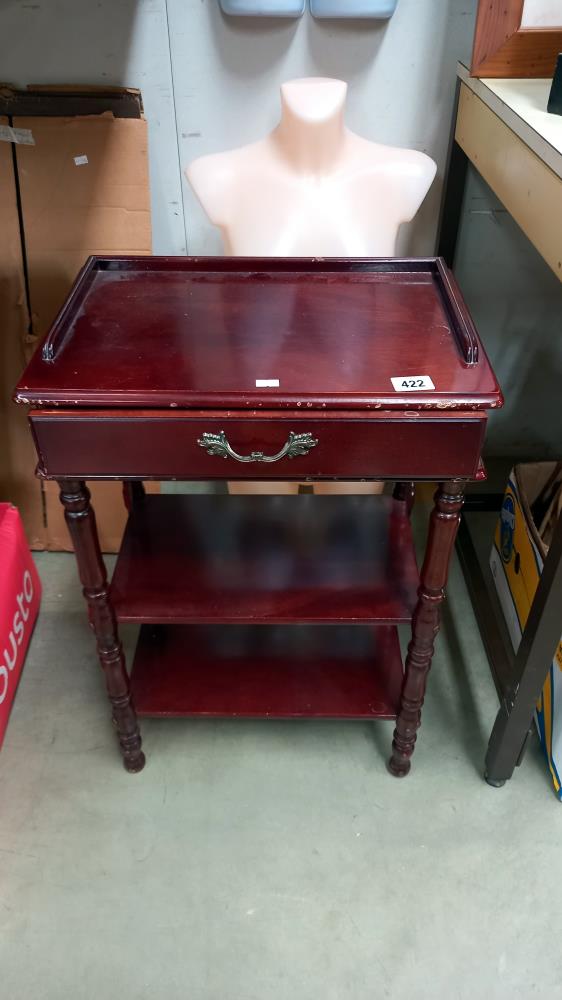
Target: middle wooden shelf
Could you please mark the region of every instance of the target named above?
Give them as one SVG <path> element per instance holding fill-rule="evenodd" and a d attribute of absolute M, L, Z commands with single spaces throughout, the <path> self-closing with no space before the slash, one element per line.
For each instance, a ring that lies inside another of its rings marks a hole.
<path fill-rule="evenodd" d="M 390 624 L 410 621 L 416 604 L 419 581 L 410 522 L 405 503 L 386 496 L 314 496 L 147 495 L 131 512 L 112 580 L 111 595 L 119 622 L 179 624 L 207 623 L 244 624 L 333 623 Z"/>

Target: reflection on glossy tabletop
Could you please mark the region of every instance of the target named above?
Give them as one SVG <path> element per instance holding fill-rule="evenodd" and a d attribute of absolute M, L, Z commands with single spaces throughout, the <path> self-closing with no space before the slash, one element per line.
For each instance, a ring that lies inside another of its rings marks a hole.
<path fill-rule="evenodd" d="M 419 581 L 406 505 L 387 497 L 318 497 L 312 496 L 244 497 L 203 495 L 199 496 L 147 496 L 131 515 L 112 581 L 111 596 L 119 620 L 133 622 L 330 622 L 334 621 L 391 622 L 410 621 L 416 604 Z"/>

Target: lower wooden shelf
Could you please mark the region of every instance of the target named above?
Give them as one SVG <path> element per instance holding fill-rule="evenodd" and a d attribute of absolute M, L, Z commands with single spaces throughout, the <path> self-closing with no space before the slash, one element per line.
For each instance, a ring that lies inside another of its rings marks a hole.
<path fill-rule="evenodd" d="M 395 719 L 398 710 L 403 674 L 403 669 L 397 631 L 394 626 L 290 625 L 275 626 L 213 625 L 144 625 L 141 629 L 131 676 L 131 688 L 137 712 L 141 715 L 160 716 L 200 716 L 217 717 Z"/>

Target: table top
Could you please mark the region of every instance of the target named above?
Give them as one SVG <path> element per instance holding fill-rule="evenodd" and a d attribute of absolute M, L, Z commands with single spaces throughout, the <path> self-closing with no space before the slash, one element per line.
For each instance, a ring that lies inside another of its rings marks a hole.
<path fill-rule="evenodd" d="M 255 408 L 435 409 L 484 409 L 502 405 L 501 393 L 452 274 L 439 259 L 283 259 L 118 257 L 90 258 L 41 349 L 37 351 L 16 389 L 16 400 L 36 407 Z"/>
<path fill-rule="evenodd" d="M 457 71 L 460 79 L 520 138 L 562 180 L 562 116 L 549 114 L 546 109 L 552 83 L 552 79 L 480 79 L 471 77 L 467 67 L 459 62 Z"/>

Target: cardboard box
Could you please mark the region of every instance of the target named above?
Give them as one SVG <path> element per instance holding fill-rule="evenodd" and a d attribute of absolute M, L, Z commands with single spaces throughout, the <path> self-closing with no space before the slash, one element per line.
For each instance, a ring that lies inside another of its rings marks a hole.
<path fill-rule="evenodd" d="M 0 197 L 1 201 L 0 300 L 3 315 L 0 336 L 3 352 L 10 352 L 10 365 L 0 366 L 0 419 L 5 425 L 0 442 L 0 499 L 18 503 L 32 548 L 71 550 L 56 483 L 38 483 L 34 476 L 36 457 L 23 408 L 12 405 L 11 394 L 25 363 L 61 308 L 79 270 L 90 254 L 125 253 L 150 254 L 151 237 L 147 123 L 141 116 L 140 94 L 131 91 L 116 89 L 36 87 L 26 92 L 7 92 L 0 95 L 13 114 L 4 120 L 14 128 L 30 130 L 34 144 L 0 142 Z M 102 551 L 117 551 L 127 517 L 119 483 L 91 483 Z M 81 107 L 96 109 L 97 114 L 65 115 L 60 112 L 68 105 L 74 112 Z M 14 164 L 19 185 L 22 232 L 19 224 Z M 25 246 L 27 283 L 24 278 L 21 246 Z M 99 113 L 102 107 L 112 107 L 114 111 Z M 11 227 L 4 227 L 4 218 L 11 220 Z M 26 109 L 24 115 L 16 114 L 19 107 Z"/>
<path fill-rule="evenodd" d="M 25 408 L 14 406 L 12 399 L 13 389 L 25 365 L 29 322 L 18 210 L 12 144 L 0 140 L 0 500 L 9 500 L 18 507 L 25 524 L 28 537 L 33 548 L 44 548 L 46 539 L 41 485 L 35 477 L 36 453 L 29 430 Z M 9 119 L 0 117 L 0 125 L 7 125 Z"/>
<path fill-rule="evenodd" d="M 27 650 L 39 609 L 41 590 L 40 581 L 29 550 L 18 511 L 10 504 L 0 504 L 0 747 L 2 743 L 21 674 Z"/>
<path fill-rule="evenodd" d="M 38 340 L 43 338 L 61 307 L 80 269 L 90 254 L 133 253 L 151 253 L 151 233 L 149 196 L 147 123 L 142 119 L 119 119 L 109 113 L 84 117 L 14 117 L 14 126 L 31 129 L 35 144 L 16 146 L 27 262 L 33 333 Z M 120 483 L 90 483 L 90 489 L 96 514 L 102 551 L 113 552 L 119 548 L 127 517 Z M 59 499 L 57 483 L 47 482 L 43 486 L 47 534 L 47 547 L 52 550 L 71 550 L 71 544 Z"/>
<path fill-rule="evenodd" d="M 546 462 L 515 466 L 510 474 L 490 558 L 490 566 L 514 650 L 518 648 L 534 597 L 547 553 L 531 514 L 531 506 L 556 467 L 556 463 Z M 562 640 L 549 667 L 548 676 L 536 709 L 535 718 L 540 740 L 547 759 L 556 794 L 562 799 Z"/>
<path fill-rule="evenodd" d="M 13 127 L 30 129 L 34 145 L 17 144 L 16 151 L 34 337 L 42 339 L 62 305 L 80 269 L 90 254 L 137 253 L 151 254 L 151 232 L 149 196 L 147 123 L 142 119 L 119 119 L 107 114 L 84 117 L 13 117 Z"/>

